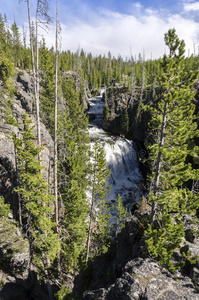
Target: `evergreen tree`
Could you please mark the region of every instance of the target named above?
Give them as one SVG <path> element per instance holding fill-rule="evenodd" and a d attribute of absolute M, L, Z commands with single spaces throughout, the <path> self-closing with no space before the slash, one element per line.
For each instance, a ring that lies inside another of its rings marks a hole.
<path fill-rule="evenodd" d="M 0 14 L 0 50 L 6 52 L 7 48 L 7 34 L 5 24 L 4 19 L 1 13 Z"/>
<path fill-rule="evenodd" d="M 0 79 L 2 80 L 4 85 L 7 90 L 11 90 L 11 86 L 12 86 L 10 81 L 10 77 L 14 75 L 14 64 L 12 58 L 10 58 L 7 54 L 7 53 L 0 49 Z"/>
<path fill-rule="evenodd" d="M 48 129 L 52 137 L 53 135 L 54 137 L 54 109 L 55 87 L 55 66 L 54 57 L 48 49 L 45 44 L 45 42 L 43 39 L 43 43 L 41 49 L 40 47 L 41 59 L 41 63 L 44 70 L 43 74 L 40 76 L 42 77 L 41 84 L 42 88 L 40 94 L 41 118 L 42 120 Z"/>
<path fill-rule="evenodd" d="M 44 269 L 44 259 L 48 259 L 52 261 L 55 259 L 59 242 L 56 234 L 55 234 L 53 229 L 55 225 L 52 220 L 53 208 L 53 197 L 48 192 L 48 187 L 47 183 L 43 178 L 41 165 L 37 158 L 41 148 L 34 144 L 35 136 L 32 132 L 31 121 L 25 114 L 23 118 L 24 125 L 24 129 L 22 138 L 17 138 L 13 132 L 13 140 L 16 150 L 16 157 L 18 169 L 19 185 L 16 189 L 16 192 L 20 194 L 23 217 L 23 228 L 26 232 L 29 242 L 29 268 L 32 269 L 34 264 L 37 266 L 38 270 L 43 271 Z"/>
<path fill-rule="evenodd" d="M 16 22 L 13 22 L 15 23 L 11 26 L 12 40 L 12 54 L 14 58 L 15 62 L 15 66 L 20 67 L 21 67 L 22 59 L 22 50 L 21 39 L 18 27 L 17 26 Z"/>
<path fill-rule="evenodd" d="M 103 150 L 99 145 L 96 140 L 93 149 L 92 159 L 91 164 L 91 174 L 90 187 L 91 197 L 90 201 L 89 222 L 88 235 L 87 240 L 87 244 L 86 261 L 87 261 L 92 252 L 96 255 L 101 253 L 106 250 L 109 242 L 110 224 L 110 208 L 106 199 L 107 194 L 110 189 L 110 186 L 107 186 L 107 181 L 110 175 L 110 170 L 106 166 L 106 162 Z"/>
<path fill-rule="evenodd" d="M 125 222 L 125 221 L 127 214 L 127 210 L 123 205 L 122 200 L 120 196 L 121 195 L 118 195 L 117 202 L 117 208 L 116 206 L 117 211 L 116 218 L 116 222 L 115 235 L 117 238 L 118 231 L 119 233 L 124 226 Z"/>
<path fill-rule="evenodd" d="M 87 130 L 88 124 L 88 118 L 83 111 L 81 106 L 78 92 L 76 91 L 74 82 L 72 78 L 67 79 L 63 77 L 62 84 L 62 90 L 65 101 L 59 108 L 58 121 L 58 180 L 59 184 L 58 188 L 59 194 L 59 199 L 61 203 L 62 210 L 61 217 L 61 227 L 62 249 L 61 255 L 62 269 L 65 272 L 78 268 L 80 256 L 85 246 L 87 225 L 85 221 L 88 215 L 89 206 L 88 208 L 86 193 L 86 189 L 88 185 L 88 164 L 89 160 L 88 155 L 88 148 L 89 138 Z"/>
<path fill-rule="evenodd" d="M 13 100 L 14 90 L 12 78 L 14 75 L 14 64 L 12 58 L 7 55 L 7 53 L 0 49 L 0 78 L 3 84 L 2 83 L 2 88 L 3 88 L 0 94 L 1 95 L 6 93 L 8 97 L 2 97 L 4 98 L 3 105 L 5 109 L 4 112 L 5 110 L 4 118 L 6 123 L 16 126 L 18 126 L 17 122 L 13 116 Z"/>
<path fill-rule="evenodd" d="M 151 120 L 149 124 L 152 144 L 148 145 L 149 155 L 152 170 L 150 190 L 150 198 L 152 202 L 151 222 L 146 233 L 147 238 L 146 242 L 150 254 L 154 257 L 158 258 L 162 264 L 167 266 L 172 269 L 173 266 L 170 260 L 174 249 L 178 246 L 184 235 L 183 225 L 180 218 L 184 214 L 190 214 L 194 216 L 199 205 L 195 195 L 188 190 L 187 181 L 198 178 L 198 170 L 193 170 L 191 164 L 187 162 L 187 156 L 196 156 L 197 150 L 193 142 L 194 137 L 198 136 L 197 124 L 195 120 L 194 112 L 195 108 L 191 101 L 195 93 L 190 88 L 197 76 L 194 72 L 186 73 L 184 69 L 184 51 L 185 46 L 184 41 L 180 41 L 176 34 L 175 29 L 171 29 L 165 36 L 165 43 L 169 48 L 170 52 L 168 56 L 164 55 L 162 62 L 163 73 L 159 82 L 159 93 L 152 107 L 148 107 L 151 113 Z"/>
<path fill-rule="evenodd" d="M 125 136 L 128 132 L 129 130 L 129 120 L 128 111 L 127 107 L 126 107 L 123 113 L 122 118 L 122 131 Z"/>

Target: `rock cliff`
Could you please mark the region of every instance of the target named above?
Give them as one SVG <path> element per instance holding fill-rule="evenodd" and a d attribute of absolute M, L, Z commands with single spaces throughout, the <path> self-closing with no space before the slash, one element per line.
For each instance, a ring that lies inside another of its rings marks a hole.
<path fill-rule="evenodd" d="M 1 117 L 0 128 L 0 172 L 1 176 L 0 183 L 0 195 L 3 195 L 8 203 L 9 201 L 13 207 L 15 201 L 13 191 L 15 184 L 15 154 L 14 147 L 13 143 L 11 139 L 11 135 L 12 131 L 19 137 L 23 129 L 23 125 L 22 118 L 25 112 L 30 117 L 32 121 L 32 126 L 35 126 L 33 131 L 36 135 L 36 120 L 34 111 L 33 92 L 33 86 L 32 79 L 31 75 L 27 72 L 23 72 L 22 74 L 18 73 L 16 77 L 15 84 L 16 90 L 14 98 L 12 100 L 12 105 L 13 117 L 17 122 L 19 126 L 17 127 L 12 125 L 6 124 L 5 117 L 5 98 L 9 97 L 5 94 L 1 93 L 2 95 L 0 98 L 0 106 L 3 108 L 0 113 Z M 41 143 L 43 147 L 41 157 L 44 168 L 43 173 L 46 180 L 50 181 L 50 178 L 52 178 L 52 169 L 53 147 L 53 141 L 49 133 L 42 122 L 41 125 Z"/>
<path fill-rule="evenodd" d="M 19 126 L 14 126 L 6 123 L 6 119 L 7 101 L 9 98 L 1 84 L 0 89 L 0 114 L 1 118 L 0 125 L 0 196 L 4 197 L 6 202 L 10 204 L 13 212 L 13 217 L 11 213 L 9 219 L 3 219 L 0 223 L 0 299 L 30 299 L 32 293 L 36 295 L 34 299 L 48 299 L 48 296 L 41 297 L 43 291 L 39 290 L 37 278 L 36 274 L 28 275 L 28 258 L 29 250 L 28 242 L 17 225 L 18 211 L 17 199 L 13 189 L 16 187 L 16 176 L 15 153 L 14 145 L 11 138 L 12 130 L 19 138 L 23 129 L 22 118 L 25 112 L 32 121 L 32 126 L 35 126 L 34 133 L 36 133 L 36 126 L 35 110 L 33 98 L 33 88 L 32 77 L 29 73 L 24 71 L 23 73 L 18 70 L 17 75 L 14 82 L 15 88 L 13 99 L 11 99 L 12 105 L 12 116 Z M 52 178 L 53 146 L 53 140 L 45 127 L 41 122 L 41 141 L 43 148 L 41 156 L 43 167 L 44 165 L 43 173 L 46 180 L 50 183 Z"/>
<path fill-rule="evenodd" d="M 198 300 L 199 298 L 198 278 L 199 273 L 198 260 L 195 265 L 186 264 L 182 272 L 177 271 L 171 273 L 160 265 L 155 260 L 148 258 L 144 250 L 144 242 L 142 239 L 143 225 L 139 221 L 142 216 L 136 211 L 134 215 L 126 220 L 126 226 L 118 236 L 116 243 L 113 244 L 107 256 L 96 259 L 92 268 L 92 272 L 90 284 L 88 290 L 83 293 L 83 300 L 92 300 L 96 299 L 101 300 L 152 300 L 156 299 L 163 300 L 163 299 L 170 300 L 187 300 L 191 299 Z M 199 242 L 197 238 L 193 238 L 192 242 L 185 241 L 192 256 L 197 256 L 199 252 L 198 248 Z M 182 256 L 180 250 L 176 248 L 177 259 Z M 189 227 L 187 218 L 185 222 L 185 229 Z"/>

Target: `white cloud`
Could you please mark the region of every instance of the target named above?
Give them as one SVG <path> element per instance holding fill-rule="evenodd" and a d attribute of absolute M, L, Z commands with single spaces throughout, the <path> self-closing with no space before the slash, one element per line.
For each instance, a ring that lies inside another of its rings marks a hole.
<path fill-rule="evenodd" d="M 195 11 L 199 10 L 199 2 L 197 1 L 198 2 L 189 3 L 185 3 L 184 5 L 184 9 L 186 12 Z"/>
<path fill-rule="evenodd" d="M 187 46 L 191 53 L 193 52 L 193 39 L 199 31 L 199 24 L 192 20 L 186 19 L 181 15 L 177 14 L 168 16 L 168 19 L 162 19 L 158 13 L 151 10 L 141 16 L 137 17 L 132 15 L 122 14 L 117 12 L 105 11 L 95 11 L 95 21 L 91 24 L 87 21 L 74 17 L 73 22 L 70 21 L 70 25 L 62 25 L 62 50 L 70 50 L 73 52 L 77 51 L 78 46 L 88 53 L 90 52 L 94 55 L 105 54 L 106 56 L 109 50 L 116 58 L 119 54 L 125 57 L 130 57 L 130 47 L 132 50 L 132 54 L 137 56 L 144 51 L 148 60 L 151 56 L 154 58 L 162 57 L 165 51 L 164 34 L 171 28 L 175 28 L 180 39 L 184 39 Z M 54 46 L 54 30 L 51 30 L 49 34 L 44 36 L 49 47 Z"/>
<path fill-rule="evenodd" d="M 141 3 L 140 2 L 136 2 L 131 5 L 137 8 L 137 9 L 141 9 L 143 7 Z"/>

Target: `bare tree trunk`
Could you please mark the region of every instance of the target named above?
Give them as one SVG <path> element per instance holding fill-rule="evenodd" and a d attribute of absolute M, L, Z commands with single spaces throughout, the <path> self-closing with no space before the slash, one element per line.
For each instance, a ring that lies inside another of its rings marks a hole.
<path fill-rule="evenodd" d="M 79 67 L 79 59 L 80 55 L 79 52 L 80 54 L 80 49 L 78 45 L 77 56 L 77 62 L 76 66 L 75 70 L 76 68 L 75 73 L 76 73 L 75 84 L 76 91 L 78 91 L 78 86 L 79 82 L 78 81 Z"/>
<path fill-rule="evenodd" d="M 55 217 L 56 227 L 56 232 L 58 232 L 58 201 L 57 182 L 57 94 L 58 76 L 58 19 L 57 2 L 56 5 L 56 39 L 55 46 L 56 52 L 55 65 L 55 98 L 54 117 L 54 186 L 55 204 Z"/>
<path fill-rule="evenodd" d="M 136 119 L 137 121 L 139 116 L 140 115 L 142 103 L 143 98 L 144 86 L 145 77 L 144 73 L 145 69 L 145 56 L 143 52 L 143 60 L 142 64 L 143 62 L 142 69 L 142 77 L 141 92 L 140 99 L 138 105 Z"/>
<path fill-rule="evenodd" d="M 88 261 L 90 249 L 91 236 L 92 228 L 92 220 L 94 200 L 92 195 L 92 200 L 91 207 L 89 215 L 90 220 L 89 221 L 89 227 L 88 232 L 87 245 L 86 260 L 87 263 Z"/>
<path fill-rule="evenodd" d="M 32 228 L 31 215 L 29 210 L 27 213 L 27 232 L 29 243 L 29 272 L 34 271 L 33 258 L 33 239 L 31 231 Z M 29 200 L 28 201 L 29 203 Z"/>
<path fill-rule="evenodd" d="M 39 90 L 38 91 L 39 83 L 39 78 L 35 71 L 34 51 L 33 46 L 33 42 L 31 28 L 30 8 L 29 4 L 29 0 L 27 0 L 28 17 L 29 21 L 29 31 L 30 39 L 31 57 L 32 61 L 33 77 L 34 90 L 36 105 L 37 123 L 37 139 L 38 145 L 41 145 L 40 130 L 39 109 L 39 100 L 38 96 Z M 37 6 L 36 23 L 36 50 L 37 68 L 37 72 L 38 74 L 38 26 L 37 22 L 38 14 L 38 4 L 37 2 Z"/>
<path fill-rule="evenodd" d="M 36 19 L 36 106 L 37 124 L 37 139 L 39 147 L 41 144 L 41 140 L 40 125 L 40 116 L 39 93 L 39 59 L 38 42 L 38 22 L 39 4 L 39 0 L 37 2 Z"/>
<path fill-rule="evenodd" d="M 55 60 L 55 94 L 54 113 L 54 186 L 55 206 L 55 215 L 56 229 L 56 233 L 58 233 L 58 238 L 60 238 L 60 234 L 58 225 L 59 221 L 59 217 L 58 198 L 57 177 L 57 107 L 58 101 L 57 97 L 58 83 L 58 13 L 57 0 L 56 3 L 56 30 L 55 49 L 56 53 Z M 61 268 L 61 264 L 60 249 L 58 249 L 57 257 L 58 263 L 58 270 L 61 276 L 62 276 Z"/>
<path fill-rule="evenodd" d="M 18 208 L 19 220 L 19 224 L 21 228 L 22 226 L 22 212 L 21 201 L 21 197 L 19 192 L 18 194 Z M 19 186 L 18 177 L 18 166 L 17 161 L 16 148 L 14 144 L 15 159 L 16 174 L 17 180 L 17 186 Z"/>
<path fill-rule="evenodd" d="M 152 101 L 153 101 L 155 97 L 155 94 L 156 90 L 155 92 L 156 88 L 156 78 L 154 78 L 153 86 L 152 95 Z"/>
<path fill-rule="evenodd" d="M 164 138 L 166 126 L 166 119 L 167 113 L 168 103 L 166 100 L 165 102 L 163 116 L 162 121 L 160 137 L 158 154 L 157 155 L 157 159 L 155 176 L 153 190 L 155 196 L 157 196 L 158 192 L 159 185 L 159 181 L 160 175 L 161 165 L 162 149 L 164 145 Z M 157 209 L 157 204 L 154 200 L 152 203 L 151 220 L 151 224 L 152 226 L 155 220 L 155 217 Z"/>
<path fill-rule="evenodd" d="M 133 64 L 133 57 L 131 53 L 131 95 L 128 105 L 128 108 L 129 106 L 132 110 L 133 108 L 134 101 L 135 85 L 135 79 L 136 75 L 135 77 L 136 69 L 136 58 Z"/>
<path fill-rule="evenodd" d="M 92 231 L 92 223 L 93 215 L 94 203 L 95 197 L 94 199 L 95 193 L 95 187 L 93 186 L 96 180 L 96 172 L 95 168 L 93 173 L 92 188 L 92 194 L 91 205 L 89 215 L 89 225 L 88 232 L 87 245 L 86 258 L 86 262 L 88 262 L 89 255 L 90 251 L 90 246 Z"/>
<path fill-rule="evenodd" d="M 35 98 L 36 100 L 36 93 L 37 95 L 36 86 L 36 81 L 35 66 L 34 56 L 33 43 L 31 28 L 31 22 L 30 13 L 29 0 L 27 0 L 28 17 L 29 23 L 29 31 L 30 41 L 31 57 L 32 62 L 33 78 L 34 90 Z"/>

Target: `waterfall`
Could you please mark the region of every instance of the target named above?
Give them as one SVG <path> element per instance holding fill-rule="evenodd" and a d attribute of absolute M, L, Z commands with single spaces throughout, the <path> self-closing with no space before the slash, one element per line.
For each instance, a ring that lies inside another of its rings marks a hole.
<path fill-rule="evenodd" d="M 111 189 L 106 198 L 113 204 L 115 203 L 119 193 L 121 197 L 124 205 L 130 210 L 133 204 L 139 200 L 142 194 L 141 187 L 142 180 L 142 176 L 139 170 L 139 163 L 136 151 L 135 151 L 133 146 L 133 142 L 127 139 L 112 135 L 102 129 L 103 115 L 104 106 L 103 95 L 104 91 L 102 88 L 100 95 L 92 98 L 89 100 L 90 106 L 88 113 L 90 122 L 89 123 L 89 134 L 91 139 L 91 143 L 94 143 L 96 139 L 99 144 L 103 147 L 106 159 L 107 166 L 111 169 L 111 175 L 107 183 L 112 185 Z"/>

